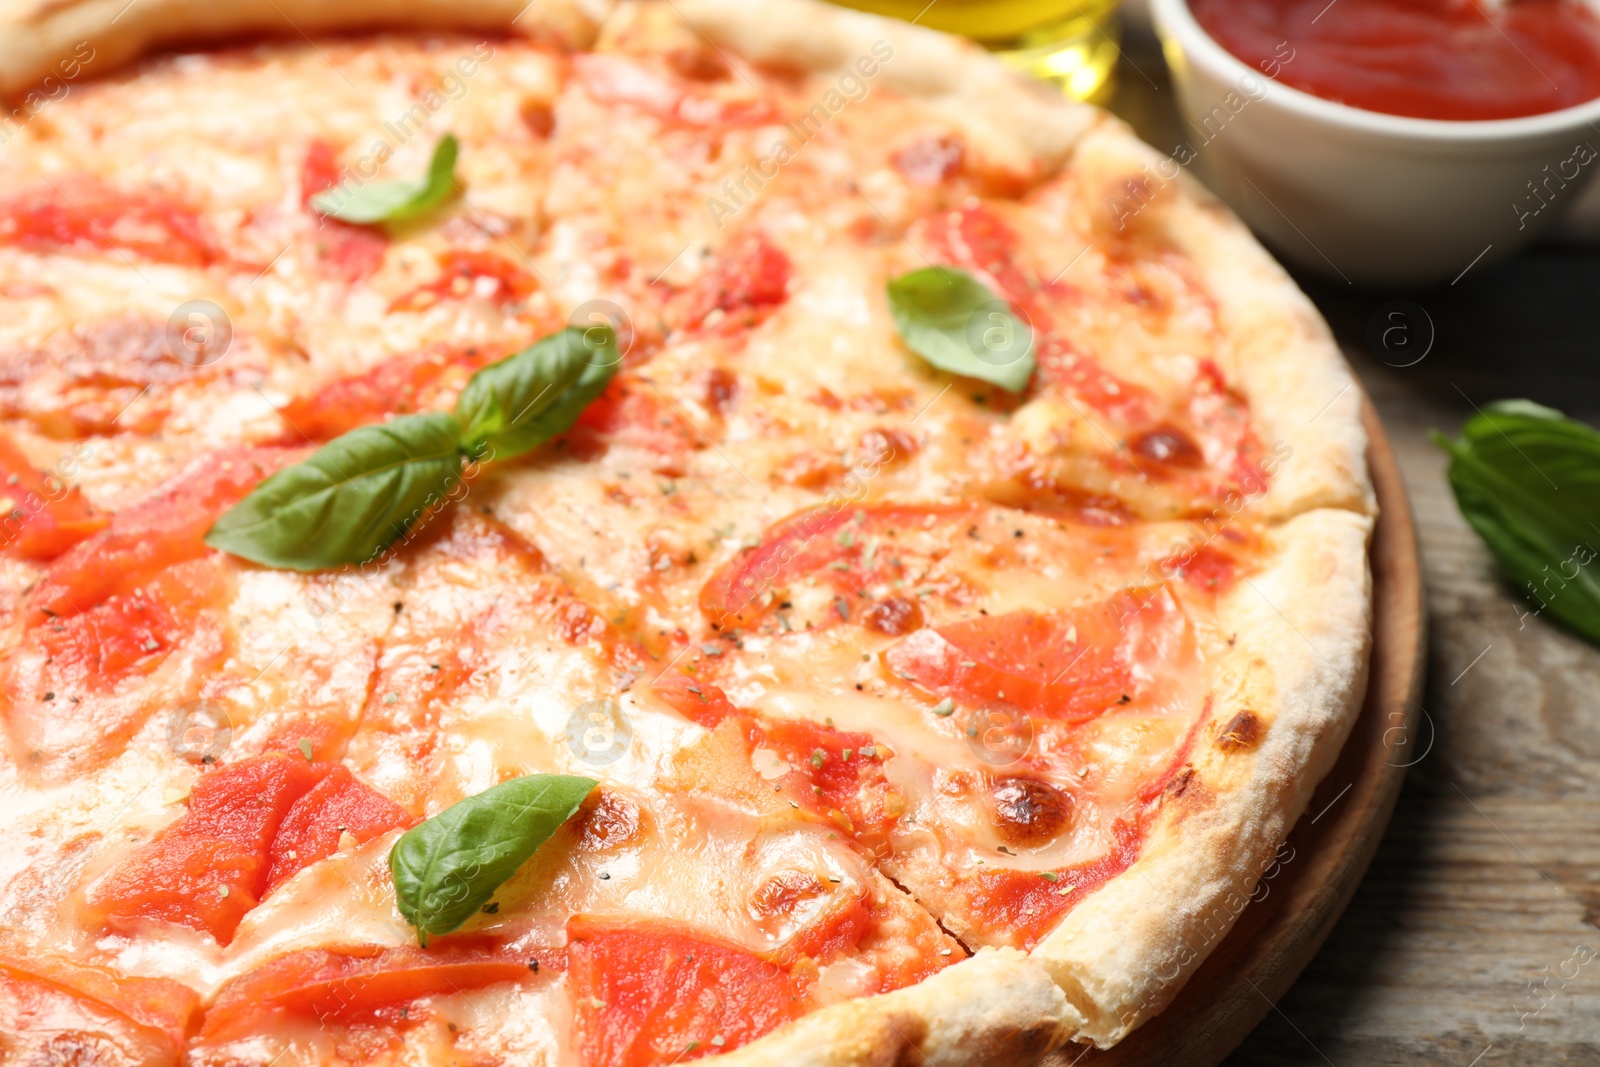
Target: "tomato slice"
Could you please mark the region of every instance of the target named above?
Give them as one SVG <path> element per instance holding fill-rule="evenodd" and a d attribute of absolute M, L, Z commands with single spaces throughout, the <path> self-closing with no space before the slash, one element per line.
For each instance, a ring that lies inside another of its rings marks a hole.
<path fill-rule="evenodd" d="M 904 569 L 897 552 L 875 548 L 872 537 L 969 521 L 981 507 L 974 504 L 934 505 L 881 504 L 856 508 L 824 504 L 805 509 L 767 528 L 757 546 L 729 560 L 703 585 L 699 599 L 702 613 L 717 631 L 749 626 L 773 611 L 783 587 L 800 578 L 814 574 L 834 585 L 849 606 L 859 600 L 859 617 L 871 606 L 857 595 L 867 586 L 904 577 Z"/>
<path fill-rule="evenodd" d="M 737 238 L 724 248 L 716 262 L 701 275 L 686 293 L 682 321 L 685 328 L 703 327 L 727 334 L 755 326 L 786 301 L 792 264 L 786 254 L 757 233 L 752 232 Z"/>
<path fill-rule="evenodd" d="M 1038 365 L 1044 379 L 1084 400 L 1094 408 L 1123 422 L 1136 424 L 1148 420 L 1155 409 L 1155 399 L 1148 389 L 1120 379 L 1055 332 L 1045 295 L 1053 287 L 1034 278 L 1016 262 L 1020 243 L 1010 225 L 982 204 L 936 214 L 927 221 L 927 237 L 936 260 L 958 266 L 980 278 L 1024 316 L 1034 335 Z"/>
<path fill-rule="evenodd" d="M 7 1064 L 83 1064 L 95 1067 L 176 1067 L 182 1056 L 182 1044 L 160 1029 L 142 1024 L 99 999 L 5 963 L 0 963 L 0 1044 Z"/>
<path fill-rule="evenodd" d="M 760 1037 L 800 1014 L 802 992 L 785 970 L 753 953 L 686 929 L 653 922 L 610 923 L 578 916 L 568 921 L 568 974 L 575 1005 L 574 1042 L 586 1067 L 652 1067 L 737 1048 Z"/>
<path fill-rule="evenodd" d="M 9 437 L 0 434 L 0 549 L 30 560 L 50 560 L 105 526 L 109 518 L 95 512 L 76 486 L 68 487 L 60 479 L 36 469 Z"/>
<path fill-rule="evenodd" d="M 748 715 L 731 702 L 724 691 L 714 684 L 696 679 L 680 673 L 669 673 L 651 683 L 651 691 L 685 718 L 708 729 L 714 729 L 726 718 Z"/>
<path fill-rule="evenodd" d="M 14 750 L 30 775 L 79 777 L 116 755 L 151 714 L 173 712 L 174 699 L 183 700 L 168 684 L 145 686 L 140 679 L 156 672 L 177 649 L 184 649 L 184 673 L 192 677 L 220 667 L 227 649 L 213 612 L 231 597 L 231 584 L 212 560 L 194 560 L 171 567 L 129 594 L 117 595 L 81 614 L 31 627 L 0 663 L 0 711 Z"/>
<path fill-rule="evenodd" d="M 337 851 L 342 834 L 348 833 L 360 844 L 397 828 L 409 828 L 417 822 L 414 817 L 384 796 L 357 780 L 345 767 L 335 765 L 323 779 L 297 800 L 284 816 L 270 848 L 270 864 L 264 893 L 269 894 L 281 883 L 311 864 Z"/>
<path fill-rule="evenodd" d="M 76 962 L 65 957 L 12 949 L 7 952 L 8 959 L 0 968 L 16 978 L 48 983 L 93 1001 L 138 1024 L 165 1033 L 176 1050 L 198 1028 L 201 1014 L 199 993 L 184 984 L 169 979 L 126 976 L 108 968 Z"/>
<path fill-rule="evenodd" d="M 534 955 L 515 955 L 475 939 L 451 938 L 429 948 L 364 946 L 338 950 L 314 949 L 291 952 L 224 984 L 207 1014 L 200 1036 L 203 1041 L 220 1042 L 261 1033 L 287 1017 L 327 1022 L 361 1022 L 381 1018 L 382 1011 L 424 997 L 476 989 L 501 982 L 527 980 L 540 966 Z"/>
<path fill-rule="evenodd" d="M 21 194 L 0 203 L 0 245 L 12 245 L 40 252 L 130 251 L 152 261 L 195 267 L 206 266 L 222 258 L 194 210 L 165 195 L 151 191 L 121 191 L 96 180 L 79 179 L 60 188 L 49 186 Z"/>
<path fill-rule="evenodd" d="M 1121 595 L 1099 605 L 1070 612 L 1014 612 L 998 616 L 985 616 L 918 631 L 885 652 L 885 662 L 896 675 L 926 690 L 972 706 L 1003 703 L 1044 719 L 1071 722 L 1086 720 L 1136 698 L 1147 685 L 1151 672 L 1171 663 L 1184 627 L 1181 611 L 1164 587 L 1147 596 Z"/>
<path fill-rule="evenodd" d="M 42 581 L 29 593 L 27 601 L 36 623 L 46 617 L 66 618 L 85 612 L 118 593 L 130 593 L 173 564 L 198 558 L 209 551 L 202 540 L 216 518 L 244 496 L 267 475 L 305 454 L 302 449 L 228 448 L 198 460 L 145 499 L 113 515 L 106 528 L 79 543 L 52 563 Z"/>
<path fill-rule="evenodd" d="M 351 285 L 372 275 L 381 265 L 389 244 L 386 234 L 374 227 L 354 226 L 333 218 L 316 214 L 319 226 L 315 249 L 318 262 L 326 272 Z M 302 204 L 308 206 L 313 197 L 340 183 L 347 176 L 338 159 L 339 149 L 328 141 L 314 140 L 308 147 L 301 175 Z"/>
<path fill-rule="evenodd" d="M 522 300 L 535 291 L 537 284 L 533 275 L 513 264 L 503 257 L 490 252 L 450 249 L 439 257 L 440 276 L 395 299 L 390 306 L 390 311 L 423 310 L 444 300 L 476 297 L 506 302 Z"/>
<path fill-rule="evenodd" d="M 310 395 L 295 398 L 279 410 L 297 442 L 304 438 L 324 442 L 364 425 L 380 422 L 392 415 L 435 409 L 464 387 L 472 371 L 493 360 L 488 350 L 475 348 L 451 349 L 440 347 L 417 353 L 393 357 L 362 373 L 328 383 Z"/>
<path fill-rule="evenodd" d="M 112 930 L 132 933 L 146 920 L 164 921 L 208 932 L 224 945 L 231 940 L 241 919 L 280 881 L 335 850 L 342 831 L 366 841 L 396 826 L 412 824 L 411 816 L 354 779 L 340 764 L 312 763 L 298 755 L 270 753 L 220 767 L 202 776 L 191 791 L 187 813 L 118 867 L 94 890 L 92 902 Z"/>
<path fill-rule="evenodd" d="M 105 692 L 134 671 L 150 673 L 193 632 L 200 614 L 227 601 L 230 586 L 210 561 L 194 560 L 162 570 L 142 586 L 127 593 L 114 595 L 83 613 L 49 621 L 27 633 L 23 645 L 36 644 L 46 656 L 42 678 L 49 692 L 76 693 L 86 689 Z"/>
<path fill-rule="evenodd" d="M 613 447 L 629 447 L 645 453 L 650 469 L 657 473 L 675 476 L 685 472 L 688 454 L 700 445 L 700 434 L 656 388 L 635 375 L 624 372 L 617 375 L 598 398 L 581 414 L 567 437 L 568 444 L 579 457 L 592 458 Z"/>
<path fill-rule="evenodd" d="M 756 746 L 771 748 L 792 768 L 786 778 L 787 792 L 801 807 L 817 812 L 870 847 L 887 847 L 888 833 L 904 809 L 903 797 L 887 780 L 882 767 L 892 753 L 866 733 L 843 731 L 801 719 L 762 720 L 752 737 Z"/>
<path fill-rule="evenodd" d="M 1016 263 L 1019 244 L 1018 236 L 1007 223 L 985 205 L 975 205 L 936 213 L 926 221 L 927 239 L 932 246 L 933 258 L 937 261 L 960 267 L 984 281 L 996 294 L 1009 301 L 1031 319 L 1035 318 L 1036 282 Z M 1035 329 L 1041 328 L 1041 323 L 1034 322 Z"/>

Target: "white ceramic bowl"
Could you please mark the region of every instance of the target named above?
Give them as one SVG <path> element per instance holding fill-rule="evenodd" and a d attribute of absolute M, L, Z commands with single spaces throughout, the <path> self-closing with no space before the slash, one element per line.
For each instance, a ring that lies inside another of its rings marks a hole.
<path fill-rule="evenodd" d="M 1184 0 L 1151 0 L 1152 13 L 1188 125 L 1192 163 L 1209 185 L 1268 243 L 1287 258 L 1326 276 L 1354 283 L 1385 284 L 1447 283 L 1525 245 L 1576 199 L 1583 182 L 1600 169 L 1600 99 L 1556 112 L 1522 118 L 1457 122 L 1386 115 L 1324 100 L 1271 79 L 1228 53 L 1197 24 Z"/>

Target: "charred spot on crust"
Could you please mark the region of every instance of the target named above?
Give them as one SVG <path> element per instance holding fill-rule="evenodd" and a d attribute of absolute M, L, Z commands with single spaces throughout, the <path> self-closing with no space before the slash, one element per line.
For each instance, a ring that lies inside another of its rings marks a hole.
<path fill-rule="evenodd" d="M 1166 796 L 1172 798 L 1181 797 L 1189 788 L 1195 776 L 1195 771 L 1193 767 L 1186 767 L 1167 784 L 1164 790 Z"/>
<path fill-rule="evenodd" d="M 1043 844 L 1057 837 L 1068 826 L 1071 804 L 1069 796 L 1049 784 L 1034 778 L 1016 776 L 995 779 L 991 788 L 995 820 L 1000 837 L 1009 844 L 1029 846 Z"/>
<path fill-rule="evenodd" d="M 871 608 L 863 618 L 863 624 L 870 630 L 892 636 L 903 636 L 923 627 L 923 616 L 920 608 L 915 601 L 899 597 L 890 597 Z"/>
<path fill-rule="evenodd" d="M 928 1036 L 928 1023 L 919 1015 L 899 1012 L 882 1016 L 886 1032 L 882 1035 L 891 1041 L 892 1058 L 886 1061 L 894 1067 L 923 1067 L 927 1058 L 923 1048 Z"/>
<path fill-rule="evenodd" d="M 1137 456 L 1166 466 L 1187 469 L 1195 469 L 1204 466 L 1204 455 L 1190 436 L 1183 430 L 1169 423 L 1165 423 L 1138 435 L 1130 443 L 1131 449 Z"/>
<path fill-rule="evenodd" d="M 1217 738 L 1217 746 L 1225 751 L 1239 751 L 1251 749 L 1258 744 L 1265 732 L 1265 728 L 1259 717 L 1251 710 L 1244 710 L 1235 715 L 1220 732 Z"/>

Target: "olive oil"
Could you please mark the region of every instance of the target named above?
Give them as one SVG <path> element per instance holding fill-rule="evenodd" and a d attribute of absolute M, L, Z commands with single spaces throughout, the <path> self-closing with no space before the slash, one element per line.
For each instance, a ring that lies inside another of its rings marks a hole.
<path fill-rule="evenodd" d="M 835 0 L 845 6 L 867 10 L 968 37 L 984 45 L 1017 70 L 1058 83 L 1067 94 L 1079 99 L 1103 99 L 1119 52 L 1118 26 L 1114 17 L 1117 0 L 932 0 Z"/>

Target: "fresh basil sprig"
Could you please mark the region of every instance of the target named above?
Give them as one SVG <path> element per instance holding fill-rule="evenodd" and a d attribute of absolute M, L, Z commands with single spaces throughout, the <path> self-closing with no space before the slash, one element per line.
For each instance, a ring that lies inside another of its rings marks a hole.
<path fill-rule="evenodd" d="M 1451 455 L 1448 477 L 1463 516 L 1482 537 L 1508 575 L 1539 607 L 1592 641 L 1600 642 L 1600 577 L 1590 565 L 1600 544 L 1600 433 L 1549 408 L 1523 399 L 1494 402 L 1467 422 L 1457 442 L 1436 432 L 1433 439 Z"/>
<path fill-rule="evenodd" d="M 426 948 L 428 937 L 454 931 L 479 910 L 534 852 L 571 817 L 598 782 L 587 777 L 540 774 L 512 779 L 459 802 L 401 835 L 388 856 L 399 912 L 417 931 L 420 944 Z"/>
<path fill-rule="evenodd" d="M 605 387 L 622 362 L 611 327 L 600 325 L 585 328 L 569 327 L 475 373 L 458 400 L 456 412 L 399 416 L 383 424 L 361 427 L 328 442 L 307 460 L 274 473 L 218 519 L 205 536 L 206 544 L 253 562 L 280 569 L 311 571 L 372 560 L 453 495 L 462 483 L 462 463 L 512 458 L 567 430 Z"/>
<path fill-rule="evenodd" d="M 362 182 L 348 181 L 316 195 L 311 200 L 311 206 L 322 214 L 351 223 L 366 224 L 407 221 L 425 213 L 442 203 L 457 191 L 454 174 L 459 148 L 458 142 L 453 134 L 445 134 L 436 145 L 426 174 L 421 178 Z"/>
<path fill-rule="evenodd" d="M 500 456 L 518 454 L 570 428 L 582 411 L 604 390 L 621 359 L 611 327 L 597 325 L 582 329 L 574 326 L 544 338 L 514 358 L 486 367 L 473 376 L 458 400 L 457 412 L 470 453 L 475 454 L 487 446 Z"/>
<path fill-rule="evenodd" d="M 206 544 L 270 567 L 309 571 L 365 560 L 401 536 L 423 513 L 429 499 L 461 472 L 459 426 L 449 413 L 403 415 L 383 424 L 360 427 L 329 442 L 305 461 L 276 472 L 217 520 L 206 536 Z"/>
<path fill-rule="evenodd" d="M 951 266 L 922 268 L 887 282 L 887 297 L 892 316 L 906 345 L 933 366 L 951 373 L 986 381 L 1012 392 L 1021 392 L 1028 384 L 1036 365 L 1032 330 L 1007 302 L 997 298 L 987 287 L 966 272 Z"/>

